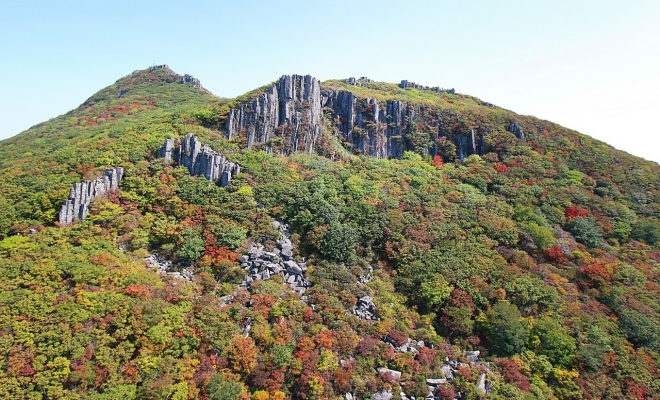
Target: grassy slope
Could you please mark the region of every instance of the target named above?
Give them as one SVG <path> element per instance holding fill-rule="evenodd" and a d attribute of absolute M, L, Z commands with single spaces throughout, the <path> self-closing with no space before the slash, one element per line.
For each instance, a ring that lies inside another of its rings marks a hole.
<path fill-rule="evenodd" d="M 16 136 L 2 141 L 0 147 L 0 202 L 13 203 L 20 220 L 34 220 L 44 225 L 54 220 L 57 207 L 67 197 L 68 189 L 74 182 L 99 176 L 99 169 L 111 166 L 125 166 L 140 160 L 157 148 L 165 137 L 179 136 L 189 131 L 200 131 L 199 127 L 191 116 L 193 112 L 212 104 L 220 104 L 226 102 L 203 90 L 176 83 L 169 69 L 140 70 L 121 79 L 92 96 L 76 109 L 53 119 L 35 126 Z"/>

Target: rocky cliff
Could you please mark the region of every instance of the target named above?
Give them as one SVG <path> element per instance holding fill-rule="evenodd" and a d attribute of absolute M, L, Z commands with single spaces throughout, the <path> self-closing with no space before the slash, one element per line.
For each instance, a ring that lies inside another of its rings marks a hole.
<path fill-rule="evenodd" d="M 123 175 L 123 169 L 120 167 L 115 168 L 109 168 L 105 169 L 103 175 L 93 180 L 75 183 L 70 190 L 69 197 L 62 206 L 59 215 L 59 220 L 60 226 L 65 226 L 73 223 L 76 219 L 80 220 L 84 220 L 88 211 L 88 206 L 94 198 L 103 195 L 111 190 L 117 190 Z"/>
<path fill-rule="evenodd" d="M 158 157 L 176 162 L 178 165 L 187 167 L 191 175 L 203 175 L 209 180 L 215 182 L 224 187 L 228 185 L 232 177 L 239 173 L 240 169 L 239 165 L 228 161 L 225 156 L 209 148 L 209 146 L 201 143 L 197 137 L 189 133 L 179 142 L 172 138 L 166 139 L 158 152 Z"/>
<path fill-rule="evenodd" d="M 300 151 L 311 152 L 322 130 L 321 93 L 319 80 L 309 75 L 304 76 L 296 75 L 286 75 L 281 77 L 279 81 L 256 99 L 235 109 L 231 110 L 226 123 L 226 128 L 228 139 L 241 134 L 246 135 L 248 148 L 252 148 L 257 143 L 268 145 L 271 138 L 281 137 L 292 151 Z"/>
<path fill-rule="evenodd" d="M 318 79 L 310 76 L 285 75 L 274 85 L 254 100 L 230 111 L 225 126 L 228 139 L 243 135 L 249 149 L 258 144 L 270 152 L 277 144 L 281 153 L 300 151 L 311 153 L 322 134 L 322 126 L 333 127 L 332 133 L 355 153 L 380 158 L 400 158 L 406 150 L 412 150 L 434 156 L 441 153 L 438 139 L 444 137 L 456 147 L 455 156 L 462 159 L 472 154 L 484 154 L 487 150 L 484 140 L 496 127 L 484 126 L 473 128 L 462 127 L 458 122 L 461 116 L 431 110 L 423 106 L 395 99 L 384 101 L 359 96 L 350 90 L 322 89 Z M 455 95 L 454 89 L 431 88 L 403 80 L 399 88 L 425 90 Z M 524 141 L 524 135 L 518 123 L 513 122 L 502 127 Z M 351 78 L 345 82 L 351 85 L 362 86 L 372 81 L 363 77 L 358 80 Z"/>

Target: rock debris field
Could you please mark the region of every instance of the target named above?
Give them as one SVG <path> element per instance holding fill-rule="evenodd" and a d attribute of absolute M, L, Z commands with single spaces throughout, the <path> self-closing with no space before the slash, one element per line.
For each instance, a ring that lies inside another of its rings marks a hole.
<path fill-rule="evenodd" d="M 288 225 L 274 220 L 273 225 L 281 233 L 276 246 L 272 251 L 268 251 L 262 244 L 254 244 L 250 249 L 247 254 L 242 256 L 239 261 L 241 266 L 248 274 L 240 285 L 240 287 L 248 289 L 254 281 L 263 280 L 267 280 L 276 275 L 280 275 L 283 279 L 293 290 L 302 295 L 311 285 L 311 281 L 304 275 L 307 270 L 307 266 L 304 260 L 295 260 L 293 252 L 294 248 L 290 238 L 290 229 Z"/>

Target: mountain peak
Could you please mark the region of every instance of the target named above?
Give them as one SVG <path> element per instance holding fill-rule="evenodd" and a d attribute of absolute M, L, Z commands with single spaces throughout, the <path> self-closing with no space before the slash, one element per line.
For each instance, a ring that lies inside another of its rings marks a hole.
<path fill-rule="evenodd" d="M 167 64 L 162 64 L 158 65 L 154 65 L 146 69 L 133 71 L 131 74 L 120 79 L 115 83 L 120 84 L 126 84 L 131 85 L 146 82 L 152 82 L 173 83 L 184 84 L 191 87 L 205 90 L 202 85 L 199 79 L 195 78 L 191 75 L 187 74 L 181 75 L 172 70 Z"/>

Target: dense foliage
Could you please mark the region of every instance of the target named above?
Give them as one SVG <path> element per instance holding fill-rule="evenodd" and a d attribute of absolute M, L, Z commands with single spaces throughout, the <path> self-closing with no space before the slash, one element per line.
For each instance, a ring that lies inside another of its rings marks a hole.
<path fill-rule="evenodd" d="M 484 396 L 475 388 L 482 372 L 493 385 L 489 398 L 635 399 L 654 398 L 660 391 L 660 276 L 659 167 L 551 123 L 484 106 L 470 96 L 399 89 L 394 85 L 375 83 L 353 88 L 359 96 L 400 98 L 459 115 L 462 125 L 495 124 L 488 153 L 458 161 L 450 142 L 435 159 L 423 152 L 405 154 L 402 160 L 378 160 L 352 155 L 337 142 L 334 162 L 320 155 L 294 154 L 288 157 L 240 149 L 216 130 L 231 103 L 196 88 L 178 84 L 166 70 L 137 71 L 89 99 L 80 108 L 2 142 L 0 149 L 0 336 L 0 398 L 114 398 L 230 399 L 337 398 L 349 392 L 361 399 L 389 388 L 423 397 L 429 392 L 423 378 L 442 378 L 445 359 L 466 361 L 463 350 L 478 350 L 490 364 L 469 364 L 439 390 L 441 398 L 475 399 Z M 238 290 L 244 274 L 237 260 L 255 241 L 273 247 L 279 234 L 271 223 L 277 219 L 291 224 L 297 256 L 307 257 L 312 284 L 306 303 L 278 277 Z M 163 138 L 194 132 L 242 166 L 242 172 L 224 189 L 153 156 Z M 127 169 L 120 191 L 96 200 L 86 221 L 62 228 L 52 224 L 71 183 L 96 176 L 101 168 L 113 165 Z M 196 277 L 190 281 L 148 270 L 142 258 L 154 252 L 182 267 L 192 266 Z M 362 320 L 348 312 L 362 296 L 372 295 L 380 320 Z M 505 125 L 515 116 L 527 133 L 525 142 L 505 131 Z M 394 351 L 409 338 L 427 344 L 419 353 Z M 422 122 L 409 138 L 423 148 L 427 143 Z M 375 370 L 382 366 L 403 372 L 399 382 Z M 373 282 L 356 283 L 375 265 Z"/>

